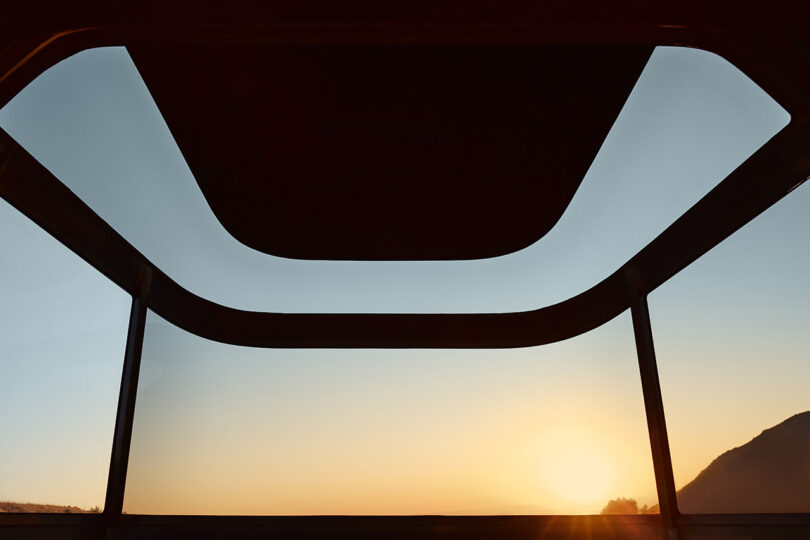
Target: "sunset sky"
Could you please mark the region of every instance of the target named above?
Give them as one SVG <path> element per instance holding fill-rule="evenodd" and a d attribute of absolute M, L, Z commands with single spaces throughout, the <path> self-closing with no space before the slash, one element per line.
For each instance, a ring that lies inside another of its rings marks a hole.
<path fill-rule="evenodd" d="M 213 343 L 178 329 L 149 312 L 125 504 L 130 513 L 223 514 L 400 514 L 597 513 L 611 497 L 634 497 L 642 504 L 657 503 L 631 324 L 627 313 L 583 336 L 543 347 L 501 351 L 433 350 L 268 350 Z M 124 48 L 84 51 L 46 73 L 0 111 L 1 126 L 181 285 L 214 301 L 247 309 L 290 311 L 493 312 L 535 308 L 565 299 L 597 283 L 648 242 L 789 121 L 785 112 L 751 82 L 718 56 L 690 49 L 658 48 L 563 218 L 546 237 L 517 254 L 480 261 L 425 263 L 369 263 L 297 261 L 262 255 L 236 243 L 215 220 Z M 792 415 L 809 409 L 810 256 L 805 248 L 810 227 L 810 187 L 803 186 L 649 296 L 677 486 L 685 484 L 716 457 Z M 0 434 L 0 473 L 0 500 L 90 506 L 103 505 L 130 298 L 4 202 L 0 200 L 0 250 L 15 256 L 0 258 Z"/>
<path fill-rule="evenodd" d="M 131 512 L 157 512 L 170 507 L 181 513 L 256 512 L 287 513 L 541 513 L 594 511 L 616 493 L 630 493 L 650 501 L 655 493 L 629 318 L 625 315 L 583 338 L 539 348 L 496 351 L 366 350 L 263 350 L 212 343 L 175 329 L 150 314 L 139 398 L 138 425 L 134 432 L 126 505 Z"/>

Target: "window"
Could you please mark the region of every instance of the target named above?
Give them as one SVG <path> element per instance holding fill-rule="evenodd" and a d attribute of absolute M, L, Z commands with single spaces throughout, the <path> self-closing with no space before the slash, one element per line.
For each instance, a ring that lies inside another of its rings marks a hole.
<path fill-rule="evenodd" d="M 166 514 L 318 515 L 323 514 L 598 514 L 610 499 L 625 496 L 649 506 L 657 502 L 629 312 L 587 334 L 545 347 L 502 350 L 353 350 L 261 349 L 216 343 L 185 332 L 150 312 L 147 321 L 124 508 L 129 513 Z"/>
<path fill-rule="evenodd" d="M 810 253 L 807 249 L 807 233 L 810 229 L 810 184 L 804 184 L 650 295 L 650 309 L 671 447 L 680 510 L 685 513 L 767 513 L 810 512 L 810 471 L 806 465 L 810 449 L 810 396 L 806 390 L 810 375 Z"/>
<path fill-rule="evenodd" d="M 129 315 L 130 297 L 124 292 L 4 201 L 0 201 L 0 325 L 0 496 L 0 503 L 5 511 L 42 512 L 71 512 L 103 508 Z"/>
<path fill-rule="evenodd" d="M 560 302 L 597 284 L 639 251 L 789 122 L 789 115 L 772 98 L 726 60 L 708 52 L 686 48 L 658 47 L 653 53 L 580 186 L 559 222 L 535 244 L 509 255 L 482 260 L 386 262 L 310 261 L 269 256 L 237 242 L 217 220 L 125 48 L 87 49 L 50 68 L 0 111 L 0 125 L 135 247 L 185 289 L 225 306 L 255 311 L 296 312 L 440 313 L 525 311 Z"/>

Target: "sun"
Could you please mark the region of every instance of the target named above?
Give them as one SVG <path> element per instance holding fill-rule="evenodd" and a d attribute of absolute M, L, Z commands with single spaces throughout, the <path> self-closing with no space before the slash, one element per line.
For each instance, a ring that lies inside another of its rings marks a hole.
<path fill-rule="evenodd" d="M 599 437 L 591 432 L 578 429 L 562 429 L 547 433 L 539 449 L 538 480 L 543 490 L 562 509 L 569 509 L 566 513 L 574 511 L 578 512 L 597 513 L 613 494 L 616 482 L 616 470 L 615 461 L 606 451 L 606 445 L 600 443 Z"/>

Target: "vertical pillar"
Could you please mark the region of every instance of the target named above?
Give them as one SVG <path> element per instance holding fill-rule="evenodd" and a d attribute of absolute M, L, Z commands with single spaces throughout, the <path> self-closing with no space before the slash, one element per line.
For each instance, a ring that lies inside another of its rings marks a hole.
<path fill-rule="evenodd" d="M 664 412 L 646 293 L 643 289 L 640 276 L 636 267 L 630 267 L 627 273 L 630 294 L 632 318 L 650 441 L 661 517 L 669 539 L 673 540 L 678 538 L 678 523 L 679 519 L 673 473 Z"/>
<path fill-rule="evenodd" d="M 104 520 L 108 531 L 118 525 L 121 519 L 134 413 L 144 334 L 146 315 L 146 303 L 144 299 L 135 295 L 132 302 L 116 420 L 104 511 Z"/>

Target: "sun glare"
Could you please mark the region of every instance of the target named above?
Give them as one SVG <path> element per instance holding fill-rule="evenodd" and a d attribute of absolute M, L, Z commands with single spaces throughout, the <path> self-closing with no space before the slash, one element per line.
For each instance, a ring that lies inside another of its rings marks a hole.
<path fill-rule="evenodd" d="M 578 430 L 561 430 L 548 434 L 541 445 L 538 472 L 543 491 L 560 503 L 587 513 L 597 513 L 614 492 L 616 467 L 614 461 L 606 451 L 605 445 L 592 433 Z"/>

